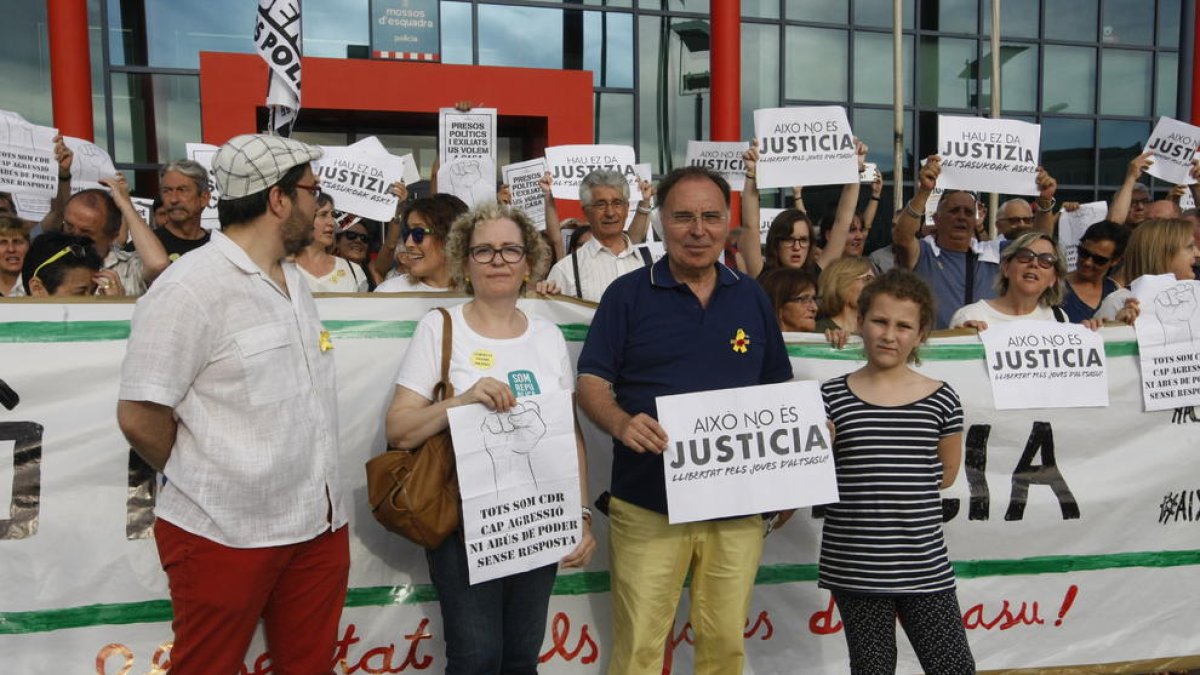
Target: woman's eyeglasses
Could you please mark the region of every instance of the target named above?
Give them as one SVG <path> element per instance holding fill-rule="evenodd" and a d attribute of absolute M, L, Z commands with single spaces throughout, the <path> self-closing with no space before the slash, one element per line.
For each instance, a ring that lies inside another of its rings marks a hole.
<path fill-rule="evenodd" d="M 1106 266 L 1112 259 L 1111 257 L 1099 255 L 1089 251 L 1080 244 L 1076 248 L 1078 261 L 1081 262 L 1086 259 L 1090 258 L 1096 266 Z"/>
<path fill-rule="evenodd" d="M 410 228 L 406 227 L 402 227 L 401 232 L 401 241 L 406 242 L 411 237 L 414 244 L 419 245 L 423 242 L 426 236 L 431 234 L 431 230 L 429 228 L 419 227 Z"/>
<path fill-rule="evenodd" d="M 1049 253 L 1044 253 L 1038 254 L 1027 248 L 1022 248 L 1013 255 L 1013 259 L 1023 264 L 1028 264 L 1036 261 L 1038 267 L 1045 269 L 1053 268 L 1059 259 L 1053 254 Z"/>
<path fill-rule="evenodd" d="M 40 271 L 47 266 L 59 260 L 69 254 L 73 255 L 76 259 L 84 259 L 86 256 L 86 252 L 83 247 L 77 244 L 72 244 L 67 246 L 48 258 L 35 268 L 30 279 L 37 279 Z"/>
<path fill-rule="evenodd" d="M 369 241 L 369 235 L 366 233 L 361 233 L 353 231 L 344 231 L 339 234 L 339 236 L 349 241 L 361 241 L 365 243 Z"/>
<path fill-rule="evenodd" d="M 516 263 L 521 261 L 526 255 L 526 251 L 525 247 L 516 245 L 509 245 L 498 248 L 487 245 L 480 245 L 469 248 L 469 252 L 472 259 L 479 264 L 489 264 L 493 262 L 498 253 L 503 262 L 508 263 Z"/>
<path fill-rule="evenodd" d="M 809 293 L 804 293 L 799 295 L 789 298 L 788 302 L 797 302 L 804 305 L 817 305 L 819 301 L 815 294 Z"/>

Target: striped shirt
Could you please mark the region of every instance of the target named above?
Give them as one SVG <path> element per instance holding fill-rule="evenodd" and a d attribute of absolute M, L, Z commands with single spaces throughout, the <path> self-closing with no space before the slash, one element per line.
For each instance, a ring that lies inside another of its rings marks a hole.
<path fill-rule="evenodd" d="M 822 391 L 828 417 L 836 427 L 834 453 L 840 502 L 826 506 L 819 567 L 819 586 L 847 591 L 877 594 L 930 593 L 954 589 L 955 581 L 943 538 L 941 497 L 938 489 L 943 470 L 937 451 L 940 438 L 962 432 L 963 417 L 959 397 L 946 383 L 924 399 L 898 406 L 879 406 L 862 401 L 848 388 L 846 375 L 824 383 Z"/>

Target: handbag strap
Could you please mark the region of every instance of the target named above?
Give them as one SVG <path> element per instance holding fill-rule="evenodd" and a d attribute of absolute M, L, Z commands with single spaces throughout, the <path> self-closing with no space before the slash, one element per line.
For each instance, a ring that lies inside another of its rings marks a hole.
<path fill-rule="evenodd" d="M 433 390 L 433 401 L 440 401 L 454 396 L 454 389 L 449 376 L 452 347 L 452 321 L 449 312 L 444 308 L 439 307 L 435 309 L 443 315 L 440 380 Z"/>

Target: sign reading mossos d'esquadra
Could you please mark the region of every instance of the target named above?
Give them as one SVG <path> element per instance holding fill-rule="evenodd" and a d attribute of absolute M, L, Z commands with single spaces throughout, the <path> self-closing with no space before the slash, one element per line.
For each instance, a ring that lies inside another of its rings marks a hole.
<path fill-rule="evenodd" d="M 370 0 L 370 46 L 372 58 L 440 62 L 440 5 L 438 0 Z"/>

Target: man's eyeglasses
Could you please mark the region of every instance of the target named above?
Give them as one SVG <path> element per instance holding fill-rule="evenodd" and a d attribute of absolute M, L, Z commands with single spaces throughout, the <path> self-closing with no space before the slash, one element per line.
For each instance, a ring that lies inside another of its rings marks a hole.
<path fill-rule="evenodd" d="M 1028 264 L 1036 261 L 1038 267 L 1045 269 L 1053 268 L 1059 259 L 1053 254 L 1049 253 L 1042 253 L 1038 254 L 1027 248 L 1022 248 L 1013 255 L 1013 259 L 1023 264 Z"/>
<path fill-rule="evenodd" d="M 349 241 L 361 241 L 365 243 L 369 241 L 369 235 L 366 233 L 361 233 L 353 231 L 344 231 L 337 236 L 344 238 Z"/>
<path fill-rule="evenodd" d="M 308 185 L 297 183 L 296 186 L 297 188 L 309 191 L 314 199 L 317 199 L 321 196 L 322 192 L 320 185 Z"/>
<path fill-rule="evenodd" d="M 609 201 L 595 201 L 590 203 L 587 208 L 600 212 L 607 211 L 610 207 L 615 210 L 620 210 L 628 205 L 628 201 L 621 199 L 616 199 Z"/>
<path fill-rule="evenodd" d="M 72 244 L 67 246 L 48 258 L 35 268 L 30 279 L 37 279 L 39 274 L 42 269 L 69 254 L 73 255 L 77 259 L 84 259 L 87 253 L 82 246 L 76 244 Z"/>
<path fill-rule="evenodd" d="M 1108 264 L 1112 259 L 1111 257 L 1099 255 L 1092 252 L 1080 245 L 1076 247 L 1078 261 L 1081 262 L 1086 259 L 1090 258 L 1096 266 L 1103 266 Z"/>
<path fill-rule="evenodd" d="M 526 251 L 525 247 L 517 245 L 509 245 L 498 248 L 487 245 L 480 245 L 469 248 L 469 252 L 472 259 L 479 264 L 489 264 L 493 262 L 498 253 L 503 262 L 508 263 L 516 263 L 521 261 L 526 255 Z"/>
<path fill-rule="evenodd" d="M 1019 224 L 1023 226 L 1031 226 L 1034 221 L 1034 216 L 1017 216 L 1015 217 L 1008 217 L 998 218 L 997 221 L 1002 221 Z"/>
<path fill-rule="evenodd" d="M 406 227 L 402 227 L 401 232 L 401 241 L 406 242 L 411 237 L 414 244 L 420 245 L 424 240 L 426 236 L 431 234 L 431 230 L 429 228 L 419 227 L 410 228 Z"/>

